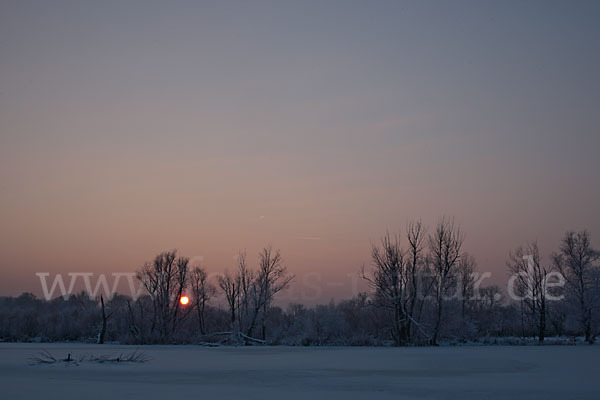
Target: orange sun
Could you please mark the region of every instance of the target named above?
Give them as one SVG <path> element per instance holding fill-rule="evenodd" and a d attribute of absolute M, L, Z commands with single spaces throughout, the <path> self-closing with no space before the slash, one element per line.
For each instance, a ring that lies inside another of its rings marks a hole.
<path fill-rule="evenodd" d="M 183 305 L 187 305 L 189 302 L 189 298 L 186 296 L 182 296 L 180 299 L 180 303 Z"/>

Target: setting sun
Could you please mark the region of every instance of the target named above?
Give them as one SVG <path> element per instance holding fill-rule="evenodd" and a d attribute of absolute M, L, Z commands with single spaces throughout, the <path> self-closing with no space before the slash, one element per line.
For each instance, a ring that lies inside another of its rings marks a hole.
<path fill-rule="evenodd" d="M 187 305 L 189 302 L 189 298 L 186 296 L 182 296 L 180 299 L 180 303 L 183 305 Z"/>

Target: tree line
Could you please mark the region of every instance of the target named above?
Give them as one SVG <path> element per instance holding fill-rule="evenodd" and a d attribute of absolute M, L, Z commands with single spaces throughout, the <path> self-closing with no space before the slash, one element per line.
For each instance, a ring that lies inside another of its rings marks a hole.
<path fill-rule="evenodd" d="M 419 221 L 408 223 L 402 234 L 385 234 L 378 243 L 372 244 L 370 265 L 362 267 L 361 274 L 370 289 L 348 300 L 309 307 L 301 304 L 277 305 L 274 301 L 278 294 L 293 284 L 294 277 L 285 266 L 280 251 L 267 247 L 259 252 L 255 267 L 250 267 L 246 252 L 239 252 L 234 270 L 221 273 L 214 282 L 210 282 L 205 268 L 190 265 L 190 259 L 172 250 L 161 253 L 138 269 L 137 277 L 148 293 L 134 300 L 118 294 L 110 299 L 90 298 L 87 293 L 45 301 L 27 293 L 17 297 L 0 297 L 0 341 L 82 341 L 134 343 L 201 343 L 207 345 L 240 344 L 332 345 L 436 345 L 443 341 L 460 342 L 490 340 L 503 337 L 521 341 L 531 337 L 541 343 L 549 336 L 580 336 L 592 344 L 600 331 L 600 254 L 592 245 L 589 231 L 566 232 L 558 249 L 543 260 L 537 242 L 526 243 L 510 252 L 507 259 L 509 296 L 497 285 L 482 286 L 476 259 L 464 250 L 465 236 L 453 219 L 444 218 L 430 231 Z M 190 298 L 185 306 L 179 302 L 184 295 Z"/>

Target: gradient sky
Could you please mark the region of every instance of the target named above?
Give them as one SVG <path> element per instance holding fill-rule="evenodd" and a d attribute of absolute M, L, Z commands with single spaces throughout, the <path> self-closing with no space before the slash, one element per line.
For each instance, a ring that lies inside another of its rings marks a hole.
<path fill-rule="evenodd" d="M 505 282 L 507 252 L 524 241 L 537 239 L 544 253 L 552 252 L 566 229 L 588 228 L 596 245 L 600 245 L 600 73 L 600 2 L 566 1 L 463 2 L 277 1 L 267 2 L 33 1 L 0 1 L 0 295 L 17 295 L 24 291 L 42 292 L 35 272 L 87 271 L 101 273 L 133 271 L 159 251 L 177 248 L 185 255 L 203 257 L 202 262 L 212 273 L 233 267 L 238 249 L 247 249 L 250 262 L 266 243 L 281 249 L 288 269 L 297 275 L 297 286 L 320 280 L 322 299 L 348 297 L 352 291 L 351 278 L 369 258 L 369 245 L 387 231 L 403 230 L 406 221 L 420 217 L 430 228 L 442 215 L 453 216 L 466 233 L 465 248 L 478 258 L 480 270 L 493 271 L 493 283 Z"/>

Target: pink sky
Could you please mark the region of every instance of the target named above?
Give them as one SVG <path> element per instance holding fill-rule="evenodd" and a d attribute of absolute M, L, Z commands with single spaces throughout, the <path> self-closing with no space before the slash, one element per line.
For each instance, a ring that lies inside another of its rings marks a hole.
<path fill-rule="evenodd" d="M 105 273 L 134 271 L 160 251 L 177 248 L 186 256 L 199 257 L 211 273 L 233 268 L 236 252 L 246 248 L 250 262 L 265 244 L 281 249 L 287 268 L 298 277 L 290 296 L 301 301 L 304 288 L 321 275 L 319 301 L 351 296 L 352 278 L 369 259 L 369 245 L 387 231 L 403 231 L 407 221 L 420 218 L 431 228 L 442 215 L 454 217 L 466 233 L 465 249 L 476 256 L 481 270 L 493 272 L 492 283 L 505 283 L 507 252 L 527 240 L 538 240 L 545 255 L 555 250 L 564 230 L 588 228 L 596 239 L 600 233 L 598 213 L 600 90 L 599 7 L 595 4 L 550 5 L 545 3 L 444 5 L 382 3 L 289 5 L 200 4 L 177 7 L 146 2 L 73 4 L 12 2 L 0 5 L 0 273 L 0 295 L 17 295 L 24 291 L 42 292 L 35 272 L 84 272 Z"/>

